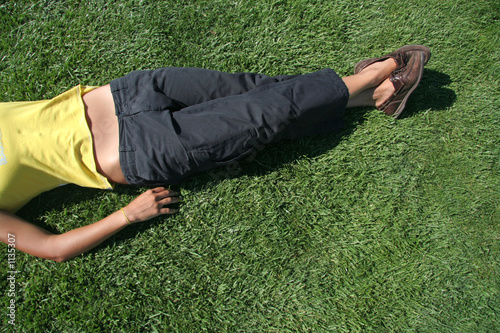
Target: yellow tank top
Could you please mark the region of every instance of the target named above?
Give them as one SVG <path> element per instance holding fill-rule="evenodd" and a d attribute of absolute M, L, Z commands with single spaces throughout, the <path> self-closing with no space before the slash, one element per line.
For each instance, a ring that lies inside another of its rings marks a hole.
<path fill-rule="evenodd" d="M 94 87 L 77 86 L 72 89 L 50 100 L 27 102 L 14 102 L 0 103 L 0 208 L 11 212 L 15 212 L 38 194 L 64 184 L 71 183 L 81 186 L 105 189 L 112 189 L 108 180 L 97 172 L 93 151 L 92 137 L 85 116 L 85 111 L 82 96 Z"/>

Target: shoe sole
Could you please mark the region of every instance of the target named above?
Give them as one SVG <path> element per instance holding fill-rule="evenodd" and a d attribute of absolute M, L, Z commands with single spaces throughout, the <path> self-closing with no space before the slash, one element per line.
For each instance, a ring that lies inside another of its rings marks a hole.
<path fill-rule="evenodd" d="M 392 116 L 395 118 L 397 118 L 401 115 L 404 110 L 407 101 L 409 97 L 419 84 L 423 75 L 424 67 L 424 66 L 426 62 L 426 56 L 425 52 L 421 54 L 422 59 L 421 59 L 423 64 L 420 69 L 418 77 L 414 84 L 407 93 L 396 110 Z M 427 60 L 428 62 L 428 57 Z"/>

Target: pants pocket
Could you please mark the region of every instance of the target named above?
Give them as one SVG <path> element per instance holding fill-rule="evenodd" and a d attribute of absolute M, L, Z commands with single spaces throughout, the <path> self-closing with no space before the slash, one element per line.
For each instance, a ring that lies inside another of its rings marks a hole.
<path fill-rule="evenodd" d="M 257 140 L 257 132 L 252 128 L 232 136 L 231 137 L 217 143 L 197 148 L 190 152 L 191 157 L 198 167 L 201 172 L 211 168 L 227 164 L 244 157 L 248 155 L 258 148 L 259 144 Z"/>

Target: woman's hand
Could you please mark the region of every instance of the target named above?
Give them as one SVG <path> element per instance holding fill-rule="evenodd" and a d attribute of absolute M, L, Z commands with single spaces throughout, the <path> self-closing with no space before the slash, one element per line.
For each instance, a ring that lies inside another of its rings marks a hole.
<path fill-rule="evenodd" d="M 166 189 L 163 187 L 156 187 L 158 188 L 151 189 L 145 192 L 132 201 L 130 204 L 123 208 L 123 211 L 130 222 L 133 223 L 142 222 L 162 214 L 174 214 L 179 210 L 177 209 L 166 207 L 171 204 L 177 203 L 180 201 L 178 193 L 172 190 Z"/>
<path fill-rule="evenodd" d="M 12 214 L 0 210 L 0 241 L 7 244 L 9 237 L 16 239 L 15 247 L 19 250 L 43 258 L 59 261 L 64 261 L 89 250 L 128 225 L 121 211 L 117 211 L 99 221 L 61 234 L 55 235 Z M 160 187 L 148 191 L 142 194 L 125 207 L 124 211 L 128 220 L 133 223 L 147 220 L 162 214 L 173 214 L 178 210 L 164 206 L 179 202 L 179 193 Z"/>

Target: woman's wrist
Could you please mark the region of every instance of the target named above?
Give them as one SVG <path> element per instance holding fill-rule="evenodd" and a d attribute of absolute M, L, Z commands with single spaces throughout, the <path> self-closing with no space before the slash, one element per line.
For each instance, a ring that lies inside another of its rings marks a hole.
<path fill-rule="evenodd" d="M 128 217 L 124 210 L 124 208 L 119 209 L 121 210 L 122 214 L 124 217 L 128 225 L 131 225 L 132 223 Z"/>

